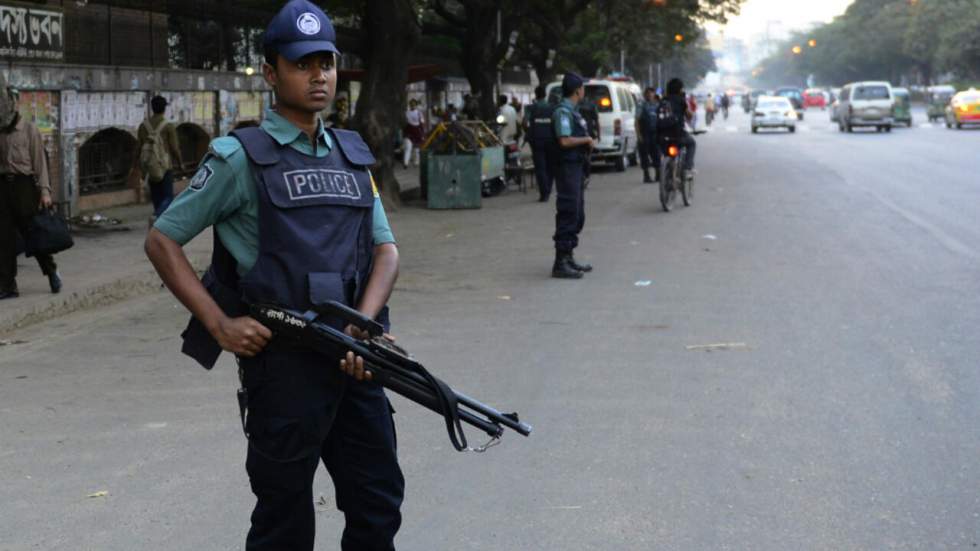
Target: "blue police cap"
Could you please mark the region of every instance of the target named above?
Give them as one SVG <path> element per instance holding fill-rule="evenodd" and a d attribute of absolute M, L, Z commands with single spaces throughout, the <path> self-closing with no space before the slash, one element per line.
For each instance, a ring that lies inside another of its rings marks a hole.
<path fill-rule="evenodd" d="M 584 85 L 585 81 L 580 75 L 573 73 L 566 73 L 563 78 L 562 83 L 562 90 L 567 95 L 576 90 Z"/>
<path fill-rule="evenodd" d="M 336 33 L 330 20 L 320 8 L 306 0 L 291 0 L 275 15 L 269 24 L 264 35 L 264 45 L 275 48 L 282 56 L 291 61 L 295 61 L 311 53 L 318 52 L 327 52 L 340 53 L 335 45 Z"/>

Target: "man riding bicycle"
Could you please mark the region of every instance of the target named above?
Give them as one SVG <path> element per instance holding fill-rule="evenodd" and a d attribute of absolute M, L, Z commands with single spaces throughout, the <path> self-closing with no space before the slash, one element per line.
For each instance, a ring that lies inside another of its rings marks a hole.
<path fill-rule="evenodd" d="M 693 127 L 693 114 L 688 108 L 683 82 L 677 77 L 668 82 L 665 96 L 658 111 L 657 133 L 661 143 L 661 152 L 669 142 L 686 149 L 683 169 L 685 179 L 693 177 L 696 143 L 694 139 L 686 130 L 685 125 L 689 123 Z"/>

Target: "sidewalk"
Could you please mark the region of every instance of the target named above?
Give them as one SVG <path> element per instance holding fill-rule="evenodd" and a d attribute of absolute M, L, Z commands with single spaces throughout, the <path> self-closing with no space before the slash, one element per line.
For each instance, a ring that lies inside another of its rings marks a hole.
<path fill-rule="evenodd" d="M 60 294 L 51 294 L 47 281 L 32 258 L 18 257 L 18 285 L 21 297 L 0 302 L 0 335 L 18 328 L 53 319 L 75 311 L 98 307 L 159 290 L 162 284 L 143 252 L 143 243 L 147 229 L 147 222 L 152 210 L 150 204 L 139 204 L 97 211 L 104 216 L 120 219 L 122 224 L 101 229 L 75 229 L 75 247 L 55 256 L 64 285 Z M 203 272 L 210 259 L 212 233 L 208 230 L 184 248 L 195 269 Z M 397 165 L 395 171 L 404 197 L 416 197 L 419 184 L 419 172 L 417 167 L 406 170 Z"/>
<path fill-rule="evenodd" d="M 18 257 L 18 285 L 21 297 L 0 302 L 0 335 L 17 328 L 52 319 L 79 310 L 101 306 L 159 290 L 160 281 L 143 252 L 143 243 L 152 209 L 149 203 L 101 210 L 103 216 L 120 219 L 122 224 L 101 229 L 76 228 L 73 234 L 75 246 L 55 256 L 64 285 L 60 294 L 51 294 L 47 281 L 32 258 Z M 211 248 L 211 233 L 206 232 L 185 247 L 192 264 L 198 269 L 206 267 Z"/>

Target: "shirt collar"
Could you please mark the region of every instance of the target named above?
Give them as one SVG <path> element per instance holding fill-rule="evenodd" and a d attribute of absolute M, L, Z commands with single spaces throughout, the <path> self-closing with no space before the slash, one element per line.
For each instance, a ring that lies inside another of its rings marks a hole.
<path fill-rule="evenodd" d="M 577 109 L 577 104 L 572 103 L 568 98 L 563 98 L 561 103 L 566 106 L 570 109 L 574 110 Z"/>
<path fill-rule="evenodd" d="M 267 109 L 261 127 L 281 145 L 289 145 L 304 136 L 302 130 L 272 109 Z M 319 116 L 317 121 L 318 127 L 317 136 L 318 146 L 322 145 L 329 148 L 330 144 L 326 131 Z"/>

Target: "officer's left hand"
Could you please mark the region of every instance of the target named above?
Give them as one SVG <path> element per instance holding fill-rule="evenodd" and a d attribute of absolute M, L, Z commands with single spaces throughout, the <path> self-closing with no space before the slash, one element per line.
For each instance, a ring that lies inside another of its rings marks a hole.
<path fill-rule="evenodd" d="M 340 368 L 343 372 L 359 381 L 371 381 L 373 376 L 370 370 L 365 369 L 362 356 L 355 356 L 354 352 L 348 351 L 345 358 L 340 360 Z"/>
<path fill-rule="evenodd" d="M 364 370 L 363 358 L 359 356 L 355 356 L 353 352 L 348 351 L 345 359 L 340 360 L 340 370 L 360 381 L 372 379 L 372 373 L 368 370 Z M 359 340 L 366 340 L 370 339 L 370 334 L 352 325 L 348 325 L 345 329 L 345 333 Z"/>

